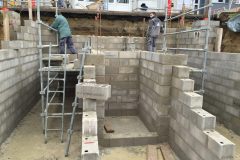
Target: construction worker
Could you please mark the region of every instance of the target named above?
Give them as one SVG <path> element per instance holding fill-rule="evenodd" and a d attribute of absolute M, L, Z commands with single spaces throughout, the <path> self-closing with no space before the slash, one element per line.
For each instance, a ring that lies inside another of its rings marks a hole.
<path fill-rule="evenodd" d="M 57 3 L 57 7 L 60 8 L 67 8 L 67 6 L 65 2 L 65 0 L 58 0 Z"/>
<path fill-rule="evenodd" d="M 51 26 L 53 28 L 57 30 L 58 30 L 58 31 L 60 35 L 60 42 L 59 46 L 60 50 L 60 54 L 64 54 L 65 52 L 65 45 L 67 45 L 67 47 L 70 51 L 73 54 L 77 54 L 77 52 L 75 48 L 72 40 L 72 36 L 71 32 L 67 19 L 59 13 L 60 14 L 56 16 L 55 20 Z"/>
<path fill-rule="evenodd" d="M 161 28 L 162 26 L 161 27 L 161 22 L 159 18 L 158 19 L 155 12 L 151 12 L 150 14 L 150 18 L 148 28 L 146 37 L 147 41 L 147 50 L 153 52 L 157 51 L 156 50 L 156 41 L 160 33 Z"/>

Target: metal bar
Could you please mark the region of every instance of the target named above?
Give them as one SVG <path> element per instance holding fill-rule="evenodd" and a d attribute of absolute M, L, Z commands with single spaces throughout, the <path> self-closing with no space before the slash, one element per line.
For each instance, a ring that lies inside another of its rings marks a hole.
<path fill-rule="evenodd" d="M 62 116 L 71 116 L 72 114 L 72 112 L 68 113 L 63 113 L 65 114 L 59 113 L 50 113 L 49 112 L 48 117 L 52 117 L 57 116 L 57 117 Z M 82 115 L 82 112 L 75 112 L 75 115 Z"/>
<path fill-rule="evenodd" d="M 41 24 L 46 27 L 56 32 L 58 32 L 58 30 L 57 30 L 54 28 L 53 28 L 47 24 L 43 23 L 45 22 L 40 21 L 40 25 Z"/>
<path fill-rule="evenodd" d="M 201 10 L 205 8 L 210 7 L 210 5 L 206 5 L 206 6 L 201 7 L 197 9 L 186 12 L 183 13 L 176 16 L 172 17 L 168 19 L 167 20 L 167 21 L 175 19 L 180 17 L 184 15 L 186 15 L 193 12 Z"/>
<path fill-rule="evenodd" d="M 166 37 L 167 31 L 167 15 L 168 17 L 167 12 L 167 4 L 166 2 L 165 10 L 165 14 L 164 27 L 164 33 L 163 37 L 164 35 L 163 40 L 163 48 L 162 49 L 166 55 L 167 49 L 167 41 Z"/>
<path fill-rule="evenodd" d="M 187 30 L 176 32 L 172 32 L 164 34 L 165 35 L 171 35 L 184 33 L 193 32 L 205 30 L 209 30 L 209 28 L 205 27 L 203 27 L 201 28 L 189 30 Z"/>
<path fill-rule="evenodd" d="M 55 9 L 56 7 L 55 14 L 55 18 L 58 14 L 58 0 L 55 0 Z"/>
<path fill-rule="evenodd" d="M 205 40 L 204 56 L 203 64 L 203 68 L 204 72 L 202 74 L 202 79 L 201 90 L 204 90 L 206 75 L 206 66 L 207 62 L 208 48 L 209 50 L 208 46 L 209 32 L 209 30 L 207 30 Z M 208 22 L 207 27 L 210 28 L 211 14 L 212 4 L 211 0 L 210 2 L 208 12 Z"/>
<path fill-rule="evenodd" d="M 65 42 L 65 51 L 64 66 L 64 74 L 63 89 L 63 97 L 62 101 L 63 103 L 62 110 L 62 114 L 64 114 L 65 108 L 65 104 L 64 106 L 65 102 L 65 93 L 66 79 L 66 65 L 67 61 L 66 63 L 67 57 L 67 46 Z M 61 127 L 62 125 L 61 137 L 61 141 L 63 144 L 63 137 L 64 123 L 64 116 L 62 116 L 62 123 Z"/>
<path fill-rule="evenodd" d="M 206 49 L 202 49 L 190 48 L 167 48 L 170 50 L 181 50 L 194 51 L 204 51 Z"/>
<path fill-rule="evenodd" d="M 41 25 L 42 24 L 38 23 L 38 39 L 39 37 L 38 45 L 40 46 L 42 45 L 41 30 Z M 39 60 L 40 68 L 41 70 L 43 66 L 42 57 L 42 48 L 38 48 L 39 54 Z M 40 0 L 37 0 L 37 22 L 40 22 Z M 44 105 L 45 101 L 44 94 L 41 94 L 41 107 L 42 113 L 44 112 L 45 108 L 45 103 Z M 41 92 L 43 89 L 43 74 L 40 70 L 40 82 Z M 42 127 L 44 133 L 45 131 L 44 132 L 45 125 L 45 117 L 42 117 Z"/>
<path fill-rule="evenodd" d="M 38 48 L 48 48 L 50 46 L 48 45 L 38 45 Z M 52 47 L 58 47 L 58 45 L 52 45 Z"/>
<path fill-rule="evenodd" d="M 42 90 L 41 91 L 45 92 L 47 88 L 47 86 Z M 52 79 L 49 84 L 50 86 L 51 84 L 54 80 Z M 58 76 L 58 72 L 54 77 L 54 78 Z"/>

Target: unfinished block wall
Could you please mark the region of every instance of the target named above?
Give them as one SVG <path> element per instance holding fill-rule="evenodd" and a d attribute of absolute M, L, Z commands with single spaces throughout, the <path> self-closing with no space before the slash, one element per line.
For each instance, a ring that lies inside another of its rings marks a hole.
<path fill-rule="evenodd" d="M 204 49 L 205 45 L 205 41 L 206 33 L 205 31 L 196 31 L 198 32 L 193 32 L 183 33 L 176 35 L 176 47 L 179 48 L 189 48 Z M 210 51 L 217 49 L 215 45 L 218 42 L 216 41 L 218 26 L 219 28 L 220 22 L 218 21 L 211 21 L 210 25 L 211 27 L 210 32 L 209 30 L 208 46 Z M 192 28 L 194 29 L 204 27 L 206 27 L 207 23 L 208 22 L 203 20 L 201 21 L 197 21 L 192 24 Z"/>
<path fill-rule="evenodd" d="M 33 32 L 34 28 L 31 21 L 25 21 L 25 26 L 18 27 L 16 32 L 17 40 L 9 41 L 2 41 L 2 48 L 0 51 L 0 78 L 1 85 L 0 94 L 1 99 L 0 102 L 0 143 L 2 143 L 10 134 L 20 121 L 29 111 L 39 99 L 39 72 L 38 74 L 39 64 L 38 53 L 36 40 L 37 32 Z"/>
<path fill-rule="evenodd" d="M 96 50 L 109 51 L 125 51 L 142 50 L 146 50 L 146 38 L 144 37 L 139 37 L 119 36 L 105 36 L 99 37 L 95 36 L 77 35 L 73 35 L 73 40 L 74 44 L 78 51 L 81 51 L 82 47 L 83 49 L 84 43 L 88 40 L 90 40 L 92 49 Z M 170 47 L 175 47 L 176 42 L 175 37 L 171 36 L 169 37 L 167 37 L 168 45 Z M 156 45 L 158 50 L 162 49 L 162 39 L 164 39 L 160 36 L 157 40 Z M 172 28 L 171 28 L 167 30 L 172 32 L 177 30 L 173 28 Z"/>
<path fill-rule="evenodd" d="M 202 109 L 203 97 L 200 95 L 193 92 L 194 86 L 194 82 L 189 79 L 189 68 L 182 66 L 174 66 L 173 69 L 172 86 L 171 99 L 170 122 L 170 134 L 169 141 L 171 146 L 180 157 L 181 159 L 188 160 L 210 160 L 234 159 L 234 155 L 235 145 L 230 141 L 217 132 L 215 130 L 216 121 L 216 117 Z"/>
<path fill-rule="evenodd" d="M 168 111 L 169 113 L 171 95 L 170 94 L 171 85 L 172 65 L 175 64 L 183 65 L 187 63 L 187 57 L 184 55 L 166 55 L 157 53 L 145 52 L 141 52 L 140 67 L 140 71 L 139 75 L 140 79 L 140 83 L 139 88 L 140 88 L 139 111 L 139 115 L 150 131 L 158 132 L 161 141 L 166 141 L 168 137 L 169 125 L 169 118 Z"/>
<path fill-rule="evenodd" d="M 240 96 L 239 90 L 240 72 L 239 67 L 240 61 L 240 55 L 237 53 L 225 53 L 209 52 L 207 60 L 207 76 L 206 78 L 203 108 L 216 116 L 218 121 L 222 123 L 228 128 L 234 131 L 238 134 L 240 134 L 240 99 L 239 94 Z M 202 67 L 203 54 L 196 52 L 185 52 L 189 57 L 188 61 L 188 65 L 192 67 L 198 67 L 198 68 Z M 191 77 L 196 81 L 196 85 L 199 86 L 201 82 L 201 74 L 191 74 Z"/>

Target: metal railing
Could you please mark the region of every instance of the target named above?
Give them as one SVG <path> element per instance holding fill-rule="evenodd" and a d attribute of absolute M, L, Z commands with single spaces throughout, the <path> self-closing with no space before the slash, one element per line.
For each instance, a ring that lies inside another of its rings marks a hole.
<path fill-rule="evenodd" d="M 202 69 L 197 69 L 198 73 L 200 70 L 202 74 L 202 78 L 201 87 L 199 91 L 195 91 L 195 92 L 204 94 L 204 88 L 206 76 L 207 70 L 206 72 L 206 68 L 208 49 L 208 42 L 210 26 L 211 13 L 212 5 L 213 7 L 212 3 L 209 3 L 208 5 L 201 7 L 200 8 L 185 12 L 176 16 L 175 16 L 168 18 L 168 9 L 166 5 L 165 10 L 165 16 L 164 25 L 163 44 L 162 49 L 164 52 L 166 54 L 168 50 L 173 50 L 177 51 L 181 50 L 190 51 L 199 51 L 204 53 L 203 63 L 202 65 Z M 167 27 L 168 21 L 172 21 L 171 20 L 177 19 L 188 14 L 190 14 L 197 11 L 204 10 L 204 9 L 208 9 L 208 14 L 207 25 L 204 27 L 199 28 L 195 29 L 186 30 L 175 32 L 168 32 L 167 34 Z M 173 48 L 168 48 L 167 43 L 167 36 L 180 34 L 185 33 L 189 33 L 191 32 L 206 32 L 205 40 L 204 44 L 204 48 L 177 48 L 179 47 Z M 193 72 L 196 70 L 192 70 Z"/>

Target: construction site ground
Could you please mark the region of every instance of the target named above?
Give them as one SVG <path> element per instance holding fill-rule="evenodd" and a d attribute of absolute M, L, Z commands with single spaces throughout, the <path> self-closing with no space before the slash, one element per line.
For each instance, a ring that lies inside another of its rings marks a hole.
<path fill-rule="evenodd" d="M 40 100 L 28 114 L 19 124 L 10 136 L 1 147 L 0 152 L 0 160 L 79 160 L 81 148 L 80 147 L 81 137 L 79 125 L 80 115 L 76 120 L 75 127 L 75 131 L 73 135 L 70 148 L 70 152 L 68 157 L 64 157 L 64 153 L 65 143 L 61 143 L 59 137 L 59 133 L 50 132 L 49 135 L 48 143 L 44 145 L 44 136 L 42 133 L 41 119 L 40 115 L 41 105 Z M 122 147 L 104 148 L 100 148 L 101 152 L 101 156 L 102 160 L 140 160 L 145 160 L 147 156 L 147 146 L 135 146 L 133 147 Z M 240 160 L 240 137 L 220 124 L 217 124 L 216 130 L 222 134 L 230 140 L 236 144 L 235 160 Z M 69 118 L 64 121 L 66 121 L 65 128 L 69 125 Z M 64 135 L 65 135 L 64 139 L 66 140 L 66 131 Z"/>

